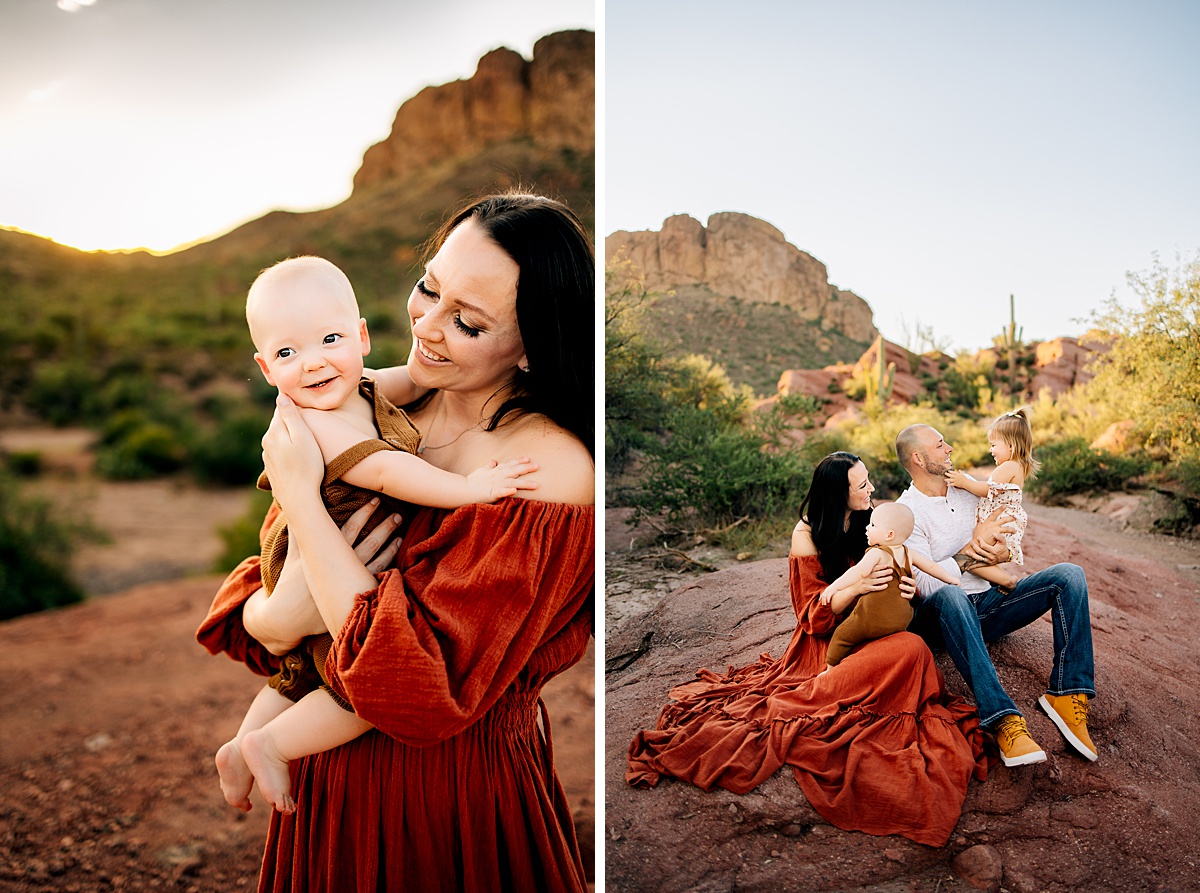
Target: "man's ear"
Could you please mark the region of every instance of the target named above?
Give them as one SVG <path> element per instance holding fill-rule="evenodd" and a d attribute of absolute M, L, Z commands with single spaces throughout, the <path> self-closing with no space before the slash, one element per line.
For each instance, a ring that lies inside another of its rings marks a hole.
<path fill-rule="evenodd" d="M 371 348 L 370 339 L 365 318 L 360 318 L 359 323 L 359 333 L 362 346 L 362 356 L 367 356 L 370 352 Z"/>
<path fill-rule="evenodd" d="M 260 353 L 256 352 L 254 355 L 254 359 L 262 372 L 266 380 L 271 386 L 275 386 L 272 374 L 271 374 L 267 363 Z"/>

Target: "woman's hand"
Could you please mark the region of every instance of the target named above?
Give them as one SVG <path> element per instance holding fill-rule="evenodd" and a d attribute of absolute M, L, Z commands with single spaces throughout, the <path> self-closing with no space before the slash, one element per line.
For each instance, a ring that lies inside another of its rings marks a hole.
<path fill-rule="evenodd" d="M 355 554 L 371 574 L 379 574 L 393 566 L 400 544 L 400 538 L 390 538 L 401 522 L 401 516 L 394 514 L 382 522 L 354 548 Z M 347 542 L 353 545 L 364 526 L 368 522 L 378 505 L 377 497 L 354 512 L 341 527 L 342 533 Z"/>
<path fill-rule="evenodd" d="M 901 596 L 910 601 L 917 593 L 917 586 L 915 578 L 907 576 L 901 575 L 899 587 Z"/>
<path fill-rule="evenodd" d="M 858 583 L 851 590 L 852 594 L 856 597 L 885 589 L 889 584 L 892 573 L 891 567 L 885 562 L 881 562 L 870 572 L 862 577 Z"/>
<path fill-rule="evenodd" d="M 262 439 L 264 468 L 271 483 L 272 493 L 286 512 L 293 512 L 300 507 L 296 504 L 306 499 L 319 499 L 319 486 L 324 474 L 324 463 L 320 448 L 296 406 L 288 397 L 281 394 L 277 398 L 277 407 L 271 423 Z"/>

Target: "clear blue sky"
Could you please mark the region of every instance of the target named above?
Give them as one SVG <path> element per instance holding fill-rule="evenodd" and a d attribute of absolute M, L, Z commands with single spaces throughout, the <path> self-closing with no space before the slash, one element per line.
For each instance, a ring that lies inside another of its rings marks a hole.
<path fill-rule="evenodd" d="M 439 0 L 339 0 L 4 0 L 0 7 L 0 224 L 35 232 L 83 248 L 170 247 L 219 233 L 276 207 L 300 210 L 331 206 L 346 197 L 366 147 L 386 137 L 398 106 L 423 87 L 471 76 L 480 55 L 504 45 L 529 58 L 536 39 L 559 29 L 597 27 L 594 0 Z"/>
<path fill-rule="evenodd" d="M 1027 340 L 1084 332 L 1079 322 L 1113 294 L 1129 303 L 1125 273 L 1149 269 L 1155 252 L 1169 265 L 1200 250 L 1200 5 L 1193 0 L 964 2 L 960 0 L 741 2 L 609 0 L 606 4 L 606 177 L 604 231 L 658 229 L 666 216 L 684 212 L 703 221 L 715 211 L 740 210 L 772 222 L 794 244 L 827 264 L 831 281 L 866 297 L 885 336 L 901 341 L 901 319 L 928 325 L 959 348 L 985 347 L 1007 322 L 1010 292 Z"/>

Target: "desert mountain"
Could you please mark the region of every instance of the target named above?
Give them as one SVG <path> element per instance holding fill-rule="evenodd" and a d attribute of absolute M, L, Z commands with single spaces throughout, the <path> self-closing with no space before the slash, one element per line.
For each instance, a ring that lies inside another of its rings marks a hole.
<path fill-rule="evenodd" d="M 664 221 L 661 231 L 615 232 L 606 239 L 606 263 L 611 265 L 624 258 L 643 279 L 648 290 L 664 290 L 698 284 L 707 286 L 714 294 L 739 298 L 747 302 L 780 304 L 795 309 L 803 320 L 816 323 L 822 331 L 837 330 L 853 341 L 865 343 L 877 337 L 870 306 L 860 296 L 830 284 L 825 264 L 788 242 L 779 230 L 765 221 L 743 213 L 725 212 L 711 215 L 706 226 L 688 215 L 676 215 Z"/>
<path fill-rule="evenodd" d="M 367 149 L 351 195 L 336 207 L 305 213 L 274 211 L 209 241 L 161 257 L 142 252 L 81 252 L 26 233 L 0 230 L 0 334 L 8 345 L 0 365 L 0 411 L 25 403 L 42 415 L 68 404 L 71 413 L 107 418 L 116 404 L 98 391 L 100 382 L 120 376 L 143 376 L 191 397 L 200 385 L 226 379 L 242 390 L 255 378 L 242 311 L 246 287 L 260 268 L 290 255 L 312 253 L 327 257 L 348 272 L 372 331 L 376 365 L 402 361 L 408 346 L 403 301 L 411 288 L 422 245 L 450 210 L 475 196 L 516 186 L 563 199 L 590 228 L 594 215 L 594 33 L 568 30 L 540 38 L 529 61 L 507 48 L 483 55 L 473 77 L 424 89 L 399 107 L 389 138 Z"/>

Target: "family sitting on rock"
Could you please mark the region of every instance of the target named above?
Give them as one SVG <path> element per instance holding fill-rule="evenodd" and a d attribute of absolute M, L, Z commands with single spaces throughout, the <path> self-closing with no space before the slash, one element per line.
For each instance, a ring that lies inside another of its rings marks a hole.
<path fill-rule="evenodd" d="M 1011 561 L 1018 526 L 1020 486 L 1033 470 L 1027 414 L 1017 410 L 998 419 L 988 434 L 998 466 L 990 484 L 1017 482 L 999 507 L 982 516 L 974 480 L 954 475 L 950 444 L 930 425 L 909 425 L 896 438 L 897 457 L 913 481 L 895 503 L 908 511 L 877 520 L 878 528 L 899 524 L 888 542 L 915 559 L 910 577 L 888 560 L 877 560 L 844 577 L 866 554 L 874 488 L 862 460 L 848 452 L 834 452 L 817 465 L 793 535 L 789 566 L 791 596 L 798 624 L 785 653 L 720 675 L 702 669 L 698 680 L 673 689 L 653 731 L 639 731 L 629 749 L 626 779 L 632 785 L 654 785 L 663 774 L 703 787 L 747 793 L 787 763 L 816 812 L 838 827 L 876 834 L 900 834 L 922 843 L 944 846 L 958 820 L 970 777 L 986 778 L 983 730 L 993 735 L 1006 767 L 1045 761 L 1046 753 L 1031 737 L 1020 709 L 1002 687 L 985 645 L 1049 613 L 1053 628 L 1053 667 L 1046 693 L 1037 700 L 1074 751 L 1093 762 L 1098 755 L 1087 728 L 1088 702 L 1095 694 L 1087 581 L 1078 565 L 1058 564 L 1020 579 L 988 572 L 993 583 L 972 572 Z M 883 628 L 851 642 L 849 653 L 827 664 L 830 641 L 864 596 L 890 587 L 912 604 L 907 629 Z M 972 691 L 976 706 L 947 692 L 929 648 L 945 648 Z M 872 530 L 872 541 L 888 540 L 887 534 Z M 935 563 L 936 576 L 921 570 Z"/>

